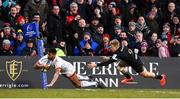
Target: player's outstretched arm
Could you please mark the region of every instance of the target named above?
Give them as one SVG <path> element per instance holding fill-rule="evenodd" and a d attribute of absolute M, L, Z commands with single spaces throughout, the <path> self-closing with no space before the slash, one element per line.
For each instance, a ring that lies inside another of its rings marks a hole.
<path fill-rule="evenodd" d="M 101 56 L 99 57 L 105 60 L 109 60 L 111 58 L 108 56 Z"/>
<path fill-rule="evenodd" d="M 58 67 L 55 71 L 52 81 L 50 82 L 51 83 L 46 86 L 49 87 L 50 87 L 54 85 L 54 84 L 57 80 L 59 76 L 61 69 L 59 68 Z"/>
<path fill-rule="evenodd" d="M 93 62 L 92 62 L 89 64 L 87 64 L 87 67 L 91 69 L 98 66 L 98 67 L 102 66 L 106 66 L 118 60 L 110 59 L 104 62 L 98 63 L 97 64 Z"/>

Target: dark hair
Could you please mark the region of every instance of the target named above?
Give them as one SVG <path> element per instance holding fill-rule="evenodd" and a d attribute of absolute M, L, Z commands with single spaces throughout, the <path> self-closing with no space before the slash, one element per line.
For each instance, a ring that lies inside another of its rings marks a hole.
<path fill-rule="evenodd" d="M 48 51 L 48 52 L 54 54 L 55 56 L 57 52 L 55 48 L 50 48 Z"/>
<path fill-rule="evenodd" d="M 40 14 L 41 13 L 37 12 L 33 14 L 33 17 L 37 15 L 40 16 Z"/>

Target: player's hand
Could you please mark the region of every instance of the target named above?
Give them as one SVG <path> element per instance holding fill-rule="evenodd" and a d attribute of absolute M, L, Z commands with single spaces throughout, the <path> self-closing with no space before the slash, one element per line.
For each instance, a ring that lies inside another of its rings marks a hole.
<path fill-rule="evenodd" d="M 107 56 L 101 56 L 99 57 L 105 60 L 109 60 L 111 58 Z"/>
<path fill-rule="evenodd" d="M 47 71 L 50 67 L 50 65 L 49 64 L 45 64 L 44 67 Z"/>
<path fill-rule="evenodd" d="M 90 69 L 91 69 L 97 66 L 97 64 L 93 62 L 92 62 L 88 64 L 87 63 L 87 67 Z"/>
<path fill-rule="evenodd" d="M 54 84 L 50 84 L 46 85 L 46 87 L 52 87 L 53 85 Z"/>

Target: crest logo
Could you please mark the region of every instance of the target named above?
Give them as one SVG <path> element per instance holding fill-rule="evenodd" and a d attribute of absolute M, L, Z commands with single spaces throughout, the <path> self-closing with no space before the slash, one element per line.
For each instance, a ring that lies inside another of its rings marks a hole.
<path fill-rule="evenodd" d="M 6 61 L 6 71 L 8 75 L 11 79 L 11 80 L 15 81 L 20 75 L 22 70 L 22 61 L 17 61 L 13 60 L 11 61 Z"/>

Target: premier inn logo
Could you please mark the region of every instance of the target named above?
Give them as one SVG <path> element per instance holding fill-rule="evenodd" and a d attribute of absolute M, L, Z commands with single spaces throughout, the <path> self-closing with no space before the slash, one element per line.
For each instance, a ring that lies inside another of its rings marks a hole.
<path fill-rule="evenodd" d="M 17 61 L 13 60 L 11 61 L 6 61 L 6 71 L 11 80 L 15 81 L 20 75 L 22 70 L 22 61 Z"/>

